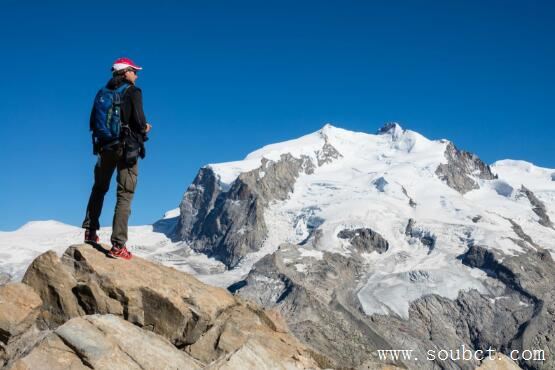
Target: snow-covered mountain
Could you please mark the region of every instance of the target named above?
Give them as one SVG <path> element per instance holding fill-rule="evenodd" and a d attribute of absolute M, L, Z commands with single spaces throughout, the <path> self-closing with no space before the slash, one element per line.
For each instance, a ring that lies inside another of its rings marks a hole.
<path fill-rule="evenodd" d="M 460 150 L 448 140 L 433 140 L 390 123 L 374 134 L 347 131 L 330 125 L 301 138 L 265 146 L 240 161 L 207 165 L 201 168 L 178 208 L 153 225 L 130 228 L 130 243 L 136 253 L 197 275 L 201 280 L 230 289 L 265 306 L 278 308 L 286 317 L 295 334 L 306 343 L 336 359 L 336 366 L 359 366 L 377 361 L 371 353 L 382 348 L 413 348 L 424 358 L 427 349 L 459 348 L 462 343 L 474 349 L 490 346 L 503 350 L 540 344 L 552 349 L 554 324 L 547 323 L 553 316 L 554 298 L 547 287 L 555 281 L 552 256 L 555 251 L 555 169 L 540 168 L 524 161 L 502 160 L 488 166 L 473 154 Z M 29 261 L 43 250 L 59 248 L 60 253 L 71 242 L 82 237 L 81 229 L 50 222 L 29 224 L 14 232 L 0 234 L 0 271 L 18 279 Z M 474 363 L 425 361 L 409 368 L 473 368 Z M 108 240 L 110 229 L 102 229 L 100 236 Z M 520 363 L 533 368 L 548 368 L 525 362 Z"/>

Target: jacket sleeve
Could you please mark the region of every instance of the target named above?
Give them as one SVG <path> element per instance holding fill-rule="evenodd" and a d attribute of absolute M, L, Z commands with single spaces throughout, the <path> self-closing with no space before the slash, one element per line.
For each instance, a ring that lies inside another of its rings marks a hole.
<path fill-rule="evenodd" d="M 147 123 L 146 118 L 143 111 L 142 92 L 138 87 L 129 92 L 132 103 L 131 111 L 132 121 L 136 124 L 136 128 L 143 133 L 146 131 Z"/>

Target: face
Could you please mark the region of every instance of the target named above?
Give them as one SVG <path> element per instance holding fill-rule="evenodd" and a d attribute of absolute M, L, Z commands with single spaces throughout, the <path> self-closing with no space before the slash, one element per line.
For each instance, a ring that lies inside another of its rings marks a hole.
<path fill-rule="evenodd" d="M 133 84 L 134 84 L 137 78 L 138 78 L 137 71 L 135 70 L 128 70 L 127 72 L 126 70 L 124 77 L 125 75 L 126 80 L 127 80 Z"/>

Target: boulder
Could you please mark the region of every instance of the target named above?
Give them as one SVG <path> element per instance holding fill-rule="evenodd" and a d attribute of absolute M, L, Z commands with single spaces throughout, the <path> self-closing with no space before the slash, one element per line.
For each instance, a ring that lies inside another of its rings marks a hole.
<path fill-rule="evenodd" d="M 129 261 L 107 258 L 107 247 L 82 244 L 69 247 L 60 260 L 53 252 L 44 253 L 33 262 L 23 278 L 42 298 L 42 318 L 49 329 L 54 330 L 27 356 L 17 363 L 20 369 L 35 368 L 43 361 L 53 365 L 47 368 L 80 368 L 83 364 L 95 369 L 112 368 L 136 368 L 138 363 L 142 368 L 191 368 L 195 367 L 163 367 L 165 362 L 148 362 L 149 357 L 130 354 L 134 347 L 141 348 L 151 342 L 164 353 L 162 341 L 184 355 L 200 367 L 218 368 L 228 366 L 232 357 L 236 362 L 245 356 L 249 357 L 253 349 L 265 348 L 264 354 L 258 354 L 256 366 L 251 368 L 276 368 L 276 363 L 285 368 L 319 368 L 318 361 L 324 358 L 302 344 L 289 333 L 286 325 L 277 312 L 268 311 L 232 295 L 225 289 L 209 286 L 178 270 L 136 257 Z M 246 359 L 245 369 L 250 368 Z M 40 299 L 36 306 L 41 307 Z M 63 356 L 55 355 L 61 351 Z"/>
<path fill-rule="evenodd" d="M 163 337 L 142 329 L 114 315 L 91 315 L 72 319 L 61 326 L 48 336 L 26 356 L 17 361 L 12 369 L 16 370 L 39 369 L 108 369 L 113 370 L 124 369 L 151 370 L 168 369 L 200 369 L 203 365 L 184 352 L 179 350 Z"/>
<path fill-rule="evenodd" d="M 42 302 L 40 298 L 33 289 L 26 285 L 21 283 L 9 283 L 0 287 L 0 342 L 6 344 L 10 339 L 23 333 L 32 325 L 39 315 Z"/>
<path fill-rule="evenodd" d="M 362 253 L 366 252 L 367 253 L 374 251 L 380 254 L 386 252 L 389 248 L 389 242 L 378 233 L 369 228 L 358 228 L 356 229 L 342 229 L 337 235 L 338 238 L 343 239 L 348 239 L 357 252 Z"/>
<path fill-rule="evenodd" d="M 36 330 L 31 330 L 33 327 L 40 313 L 42 302 L 39 296 L 29 287 L 21 283 L 9 283 L 0 287 L 0 367 L 1 367 L 20 352 L 30 345 L 34 343 L 36 339 Z"/>

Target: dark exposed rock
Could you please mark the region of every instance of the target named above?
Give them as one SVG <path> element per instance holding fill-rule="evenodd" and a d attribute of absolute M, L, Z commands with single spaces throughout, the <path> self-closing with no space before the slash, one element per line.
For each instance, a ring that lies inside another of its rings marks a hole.
<path fill-rule="evenodd" d="M 326 137 L 325 143 L 321 150 L 316 151 L 317 163 L 319 167 L 325 164 L 333 162 L 333 160 L 343 157 L 337 150 L 337 149 L 330 144 Z"/>
<path fill-rule="evenodd" d="M 482 218 L 482 216 L 478 215 L 476 217 L 475 215 L 472 219 L 473 224 L 474 223 L 478 223 Z"/>
<path fill-rule="evenodd" d="M 345 229 L 340 231 L 337 236 L 342 239 L 348 239 L 351 244 L 359 253 L 376 251 L 380 254 L 386 252 L 389 248 L 389 243 L 378 233 L 368 228 L 359 228 L 357 229 Z"/>
<path fill-rule="evenodd" d="M 200 233 L 203 227 L 203 222 L 209 213 L 213 208 L 216 200 L 221 191 L 221 185 L 219 181 L 211 168 L 204 167 L 200 169 L 192 184 L 188 187 L 180 206 L 180 219 L 179 228 L 180 236 L 193 235 Z"/>
<path fill-rule="evenodd" d="M 296 179 L 301 172 L 309 174 L 314 172 L 314 166 L 309 158 L 304 156 L 299 159 L 293 157 L 289 154 L 284 154 L 279 161 L 275 162 L 263 158 L 261 167 L 239 175 L 227 191 L 223 190 L 211 168 L 203 168 L 185 195 L 181 205 L 181 216 L 178 237 L 189 242 L 193 249 L 220 260 L 230 268 L 236 266 L 245 255 L 258 250 L 262 245 L 267 234 L 267 228 L 264 218 L 264 209 L 271 200 L 285 200 L 293 189 Z"/>
<path fill-rule="evenodd" d="M 509 355 L 511 350 L 538 349 L 544 350 L 546 359 L 554 351 L 555 324 L 552 319 L 555 311 L 551 286 L 555 278 L 554 264 L 548 251 L 531 252 L 524 255 L 499 258 L 497 253 L 485 247 L 473 245 L 459 258 L 465 265 L 485 271 L 490 277 L 488 284 L 497 291 L 495 296 L 488 296 L 475 290 L 461 291 L 455 301 L 435 295 L 424 296 L 410 304 L 409 313 L 410 318 L 407 322 L 395 316 L 373 315 L 371 321 L 374 329 L 394 346 L 415 348 L 413 356 L 425 358 L 427 350 L 460 349 L 463 343 L 466 348 L 486 350 L 490 347 Z M 415 364 L 414 369 L 475 369 L 477 362 L 461 361 Z M 519 365 L 526 369 L 552 369 L 554 359 L 546 361 L 521 361 Z M 545 309 L 546 305 L 552 309 Z"/>
<path fill-rule="evenodd" d="M 407 197 L 409 201 L 409 205 L 413 208 L 414 208 L 418 205 L 417 204 L 413 199 L 414 198 L 410 197 L 405 187 L 403 186 L 402 185 L 402 190 L 403 194 Z"/>
<path fill-rule="evenodd" d="M 512 219 L 510 218 L 506 218 L 506 220 L 510 222 L 513 230 L 518 237 L 522 240 L 526 242 L 535 247 L 539 247 L 538 246 L 529 235 L 524 232 L 521 226 Z"/>
<path fill-rule="evenodd" d="M 399 135 L 401 133 L 405 132 L 406 130 L 401 127 L 398 123 L 394 122 L 391 122 L 387 123 L 383 126 L 377 131 L 377 134 L 381 135 L 385 134 L 389 134 L 393 136 Z"/>
<path fill-rule="evenodd" d="M 528 349 L 540 349 L 545 351 L 545 361 L 529 361 L 521 360 L 520 365 L 527 369 L 550 369 L 555 368 L 555 359 L 551 354 L 555 353 L 555 323 L 552 318 L 555 313 L 555 294 L 552 287 L 555 283 L 555 264 L 549 252 L 538 247 L 538 251 L 531 250 L 524 254 L 516 256 L 504 256 L 501 260 L 495 252 L 480 246 L 471 246 L 467 252 L 461 257 L 462 262 L 470 266 L 482 269 L 489 275 L 504 283 L 509 291 L 518 295 L 519 301 L 524 302 L 524 308 L 528 308 L 528 311 L 508 310 L 505 315 L 498 319 L 505 331 L 515 325 L 507 325 L 504 320 L 509 320 L 514 323 L 515 318 L 520 324 L 512 337 L 507 336 L 503 337 L 504 342 L 498 344 L 498 348 L 507 351 L 514 349 L 521 351 Z"/>
<path fill-rule="evenodd" d="M 490 166 L 481 161 L 477 155 L 457 149 L 453 143 L 449 143 L 446 148 L 445 152 L 445 156 L 447 160 L 447 164 L 440 164 L 436 170 L 436 175 L 442 180 L 446 182 L 448 186 L 463 194 L 471 190 L 480 188 L 478 184 L 472 177 L 487 180 L 497 179 L 497 176 L 492 173 Z"/>
<path fill-rule="evenodd" d="M 324 252 L 322 260 L 311 258 L 310 263 L 306 263 L 306 270 L 302 272 L 297 269 L 294 262 L 300 255 L 298 246 L 284 243 L 275 253 L 263 257 L 255 266 L 246 279 L 247 284 L 239 290 L 238 294 L 266 307 L 274 307 L 280 311 L 294 334 L 306 344 L 334 360 L 326 366 L 333 368 L 381 369 L 385 364 L 377 358 L 376 349 L 392 349 L 391 345 L 375 332 L 365 315 L 361 313 L 354 289 L 354 282 L 364 274 L 364 267 L 359 261 L 336 254 Z M 399 360 L 396 365 L 402 366 Z"/>
<path fill-rule="evenodd" d="M 481 246 L 473 245 L 460 258 L 464 265 L 483 270 L 488 275 L 487 284 L 495 294 L 490 295 L 473 290 L 460 292 L 458 297 L 452 300 L 434 294 L 421 297 L 410 304 L 408 321 L 395 315 L 363 314 L 356 293 L 357 282 L 364 278 L 366 266 L 354 254 L 349 257 L 323 252 L 323 258 L 309 261 L 300 257 L 299 246 L 283 245 L 276 252 L 261 259 L 250 273 L 238 293 L 267 307 L 275 307 L 282 312 L 294 334 L 305 343 L 335 359 L 334 366 L 362 367 L 366 361 L 377 361 L 373 356 L 375 349 L 400 348 L 414 348 L 413 357 L 426 358 L 428 350 L 459 349 L 464 344 L 465 348 L 486 350 L 491 347 L 508 354 L 514 349 L 542 348 L 547 358 L 555 349 L 555 323 L 552 319 L 555 313 L 554 294 L 551 287 L 555 282 L 555 266 L 549 252 L 543 250 L 527 252 L 523 255 L 498 257 L 497 252 Z M 480 364 L 475 361 L 420 361 L 410 364 L 409 369 L 474 369 Z M 520 361 L 524 369 L 553 369 L 553 362 Z M 410 271 L 408 278 L 412 280 L 428 279 L 426 271 Z M 344 236 L 353 237 L 355 230 L 346 230 Z M 299 263 L 305 266 L 301 269 L 296 268 Z"/>
<path fill-rule="evenodd" d="M 409 220 L 405 229 L 405 233 L 408 237 L 413 238 L 420 241 L 424 246 L 428 248 L 430 254 L 435 247 L 436 241 L 436 236 L 432 233 L 419 227 L 416 227 L 416 222 L 413 218 L 409 219 Z"/>
<path fill-rule="evenodd" d="M 538 223 L 543 226 L 553 228 L 554 226 L 547 213 L 546 205 L 536 197 L 534 193 L 523 185 L 521 186 L 521 192 L 525 194 L 533 207 L 533 210 L 539 218 Z"/>

